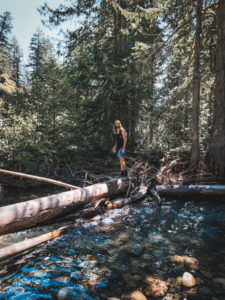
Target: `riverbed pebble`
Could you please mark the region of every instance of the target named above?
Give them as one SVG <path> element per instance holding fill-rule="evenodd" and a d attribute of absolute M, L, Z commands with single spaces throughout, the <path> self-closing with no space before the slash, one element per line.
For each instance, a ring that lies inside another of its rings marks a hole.
<path fill-rule="evenodd" d="M 179 300 L 180 299 L 180 295 L 176 294 L 170 294 L 172 293 L 168 294 L 165 296 L 164 296 L 162 300 Z"/>
<path fill-rule="evenodd" d="M 205 286 L 202 286 L 198 288 L 198 292 L 203 295 L 211 295 L 212 293 L 209 287 Z"/>
<path fill-rule="evenodd" d="M 118 240 L 129 240 L 130 238 L 130 234 L 127 232 L 121 232 L 118 237 Z"/>
<path fill-rule="evenodd" d="M 196 280 L 192 274 L 188 272 L 184 272 L 182 278 L 182 285 L 186 287 L 192 287 L 196 285 Z"/>
<path fill-rule="evenodd" d="M 144 253 L 141 257 L 142 260 L 148 261 L 152 260 L 152 256 L 146 253 Z"/>
<path fill-rule="evenodd" d="M 225 278 L 214 278 L 213 281 L 214 283 L 223 285 L 225 288 Z"/>
<path fill-rule="evenodd" d="M 154 278 L 150 276 L 145 277 L 146 287 L 144 291 L 147 297 L 148 296 L 157 297 L 161 297 L 165 295 L 167 293 L 168 289 L 166 282 L 163 281 L 159 279 Z"/>
<path fill-rule="evenodd" d="M 168 256 L 168 259 L 176 263 L 179 263 L 194 270 L 198 270 L 199 266 L 198 265 L 199 263 L 197 259 L 193 257 L 187 256 L 174 255 L 172 256 Z"/>
<path fill-rule="evenodd" d="M 69 299 L 69 296 L 70 298 L 73 292 L 73 288 L 69 287 L 65 287 L 61 289 L 60 289 L 57 295 L 57 299 L 60 300 Z"/>
<path fill-rule="evenodd" d="M 133 300 L 147 300 L 146 296 L 141 292 L 137 290 L 133 292 L 132 292 L 130 296 L 130 299 Z"/>
<path fill-rule="evenodd" d="M 211 271 L 207 270 L 200 270 L 200 273 L 205 277 L 211 279 L 212 278 L 212 274 Z"/>
<path fill-rule="evenodd" d="M 218 265 L 218 269 L 222 272 L 225 272 L 225 263 L 220 264 Z"/>
<path fill-rule="evenodd" d="M 182 282 L 182 276 L 180 276 L 176 278 L 175 287 L 176 289 L 180 289 Z"/>

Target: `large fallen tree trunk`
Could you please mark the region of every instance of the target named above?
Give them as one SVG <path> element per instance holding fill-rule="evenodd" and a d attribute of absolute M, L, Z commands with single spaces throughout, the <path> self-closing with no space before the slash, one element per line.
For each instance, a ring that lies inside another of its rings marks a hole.
<path fill-rule="evenodd" d="M 186 186 L 180 185 L 157 185 L 156 187 L 156 191 L 158 192 L 160 196 L 172 196 L 170 197 L 177 196 L 224 196 L 225 198 L 225 185 L 190 185 Z"/>
<path fill-rule="evenodd" d="M 76 209 L 90 202 L 101 198 L 115 195 L 126 192 L 129 182 L 127 178 L 122 178 L 120 179 L 116 178 L 103 183 L 99 183 L 82 188 L 36 199 L 3 207 L 0 207 L 0 234 L 4 234 L 17 231 L 21 229 L 27 228 L 51 219 L 55 217 Z"/>

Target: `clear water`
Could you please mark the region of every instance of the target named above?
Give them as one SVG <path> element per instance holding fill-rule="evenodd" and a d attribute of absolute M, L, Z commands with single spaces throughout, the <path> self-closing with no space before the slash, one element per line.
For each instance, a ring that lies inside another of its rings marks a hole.
<path fill-rule="evenodd" d="M 126 294 L 143 287 L 145 276 L 149 275 L 155 278 L 159 278 L 167 282 L 169 288 L 168 293 L 177 295 L 182 299 L 186 299 L 186 290 L 174 287 L 169 281 L 182 275 L 184 271 L 189 271 L 197 278 L 198 284 L 193 292 L 197 299 L 221 299 L 225 299 L 225 288 L 222 283 L 214 283 L 214 278 L 225 278 L 225 271 L 224 267 L 225 259 L 225 202 L 207 201 L 196 202 L 176 200 L 166 201 L 159 207 L 153 203 L 146 200 L 145 201 L 119 209 L 111 210 L 105 215 L 83 226 L 79 227 L 56 239 L 7 261 L 0 262 L 0 299 L 108 299 L 113 296 L 123 300 Z M 174 264 L 168 257 L 173 255 L 190 256 L 199 260 L 198 268 L 187 265 Z M 16 233 L 0 239 L 1 247 L 14 241 L 20 233 Z M 30 229 L 25 232 L 28 236 L 52 229 L 48 226 L 34 230 Z M 209 287 L 212 294 L 200 296 L 198 289 L 205 286 Z M 200 272 L 202 268 L 208 270 L 212 273 L 212 278 L 206 278 Z"/>

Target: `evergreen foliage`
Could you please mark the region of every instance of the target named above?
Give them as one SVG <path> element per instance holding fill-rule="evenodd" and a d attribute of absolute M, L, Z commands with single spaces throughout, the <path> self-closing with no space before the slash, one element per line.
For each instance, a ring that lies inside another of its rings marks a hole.
<path fill-rule="evenodd" d="M 1 144 L 3 150 L 0 154 L 5 167 L 9 165 L 14 168 L 31 169 L 37 173 L 57 171 L 65 161 L 77 163 L 86 161 L 98 162 L 105 158 L 105 163 L 111 163 L 113 140 L 112 128 L 114 120 L 120 119 L 128 134 L 128 150 L 132 153 L 141 150 L 146 152 L 147 156 L 156 151 L 162 152 L 179 147 L 190 151 L 193 144 L 192 124 L 193 114 L 197 114 L 198 121 L 197 130 L 197 150 L 199 145 L 200 153 L 205 154 L 209 144 L 213 121 L 216 79 L 217 18 L 217 1 L 206 0 L 202 1 L 176 0 L 145 0 L 67 1 L 54 10 L 46 4 L 38 9 L 48 27 L 59 26 L 68 19 L 79 20 L 79 25 L 72 31 L 67 32 L 65 39 L 67 47 L 63 60 L 59 58 L 52 42 L 48 40 L 40 30 L 35 31 L 30 43 L 30 54 L 27 69 L 29 73 L 28 81 L 21 83 L 21 54 L 16 41 L 11 42 L 11 56 L 6 59 L 4 52 L 0 51 L 0 57 L 10 65 L 8 73 L 17 85 L 16 91 L 4 96 L 2 118 Z M 11 30 L 11 20 L 10 13 L 3 13 L 0 19 L 0 44 L 7 48 L 10 44 L 8 36 Z M 193 92 L 196 88 L 196 73 L 201 75 L 199 90 L 199 111 L 191 108 L 194 100 Z M 197 32 L 198 24 L 197 11 L 201 14 L 201 27 Z M 196 36 L 200 42 L 200 50 L 196 56 Z M 192 149 L 192 157 L 198 151 Z"/>

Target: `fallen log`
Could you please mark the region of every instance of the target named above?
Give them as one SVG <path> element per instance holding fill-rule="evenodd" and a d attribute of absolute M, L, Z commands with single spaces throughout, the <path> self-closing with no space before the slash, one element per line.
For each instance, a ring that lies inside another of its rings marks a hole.
<path fill-rule="evenodd" d="M 17 172 L 1 169 L 0 168 L 0 173 L 4 173 L 5 174 L 17 176 L 30 179 L 36 180 L 48 183 L 53 184 L 67 188 L 71 189 L 75 189 L 79 188 L 79 187 L 72 185 L 59 181 L 51 179 L 44 177 L 37 176 L 23 173 Z"/>
<path fill-rule="evenodd" d="M 170 197 L 179 196 L 225 196 L 225 185 L 186 185 L 188 186 L 180 185 L 156 185 L 156 190 L 160 196 L 172 196 Z"/>
<path fill-rule="evenodd" d="M 52 222 L 53 223 L 57 223 L 74 220 L 78 218 L 87 218 L 92 217 L 98 214 L 102 214 L 106 212 L 107 208 L 107 203 L 109 202 L 108 198 L 103 198 L 101 199 L 96 201 L 95 204 L 87 208 L 84 207 L 81 211 L 71 214 L 63 216 L 58 217 L 57 219 L 53 219 Z M 45 223 L 40 224 L 43 225 L 45 225 Z M 49 220 L 47 223 L 49 224 Z"/>
<path fill-rule="evenodd" d="M 17 231 L 25 228 L 32 227 L 45 221 L 50 220 L 58 216 L 79 208 L 86 204 L 101 198 L 117 195 L 121 193 L 125 193 L 129 184 L 128 178 L 115 178 L 115 179 L 81 188 L 71 191 L 61 193 L 36 199 L 1 207 L 0 208 L 0 235 Z"/>
<path fill-rule="evenodd" d="M 88 222 L 90 222 L 96 219 L 96 216 L 92 218 L 79 223 L 79 218 L 76 223 L 70 224 L 39 236 L 22 241 L 0 249 L 0 261 L 4 260 L 12 256 L 14 256 L 25 251 L 33 248 L 43 243 L 54 239 L 68 232 L 68 230 L 76 228 L 77 226 L 81 226 Z M 98 202 L 94 207 L 82 210 L 79 214 L 79 217 L 88 217 L 93 214 L 98 213 L 102 214 L 102 211 L 98 209 L 103 203 L 104 207 L 104 212 L 107 210 L 119 208 L 123 207 L 127 205 L 132 204 L 139 201 L 145 197 L 147 192 L 147 187 L 142 186 L 136 194 L 129 198 L 125 198 L 117 199 L 113 201 L 109 201 L 108 199 L 103 199 Z"/>
<path fill-rule="evenodd" d="M 47 233 L 33 238 L 27 239 L 21 242 L 16 243 L 6 247 L 0 249 L 0 261 L 16 255 L 34 247 L 43 243 L 51 240 L 61 236 L 63 234 L 67 233 L 69 229 L 74 229 L 75 227 L 80 226 L 95 219 L 95 217 L 91 219 L 83 221 L 84 222 L 79 222 L 65 226 L 59 228 Z"/>
<path fill-rule="evenodd" d="M 151 188 L 153 189 L 150 189 L 151 194 L 152 194 L 154 199 L 155 199 L 157 204 L 160 206 L 161 206 L 162 202 L 162 201 L 159 195 L 155 190 L 156 189 Z"/>

